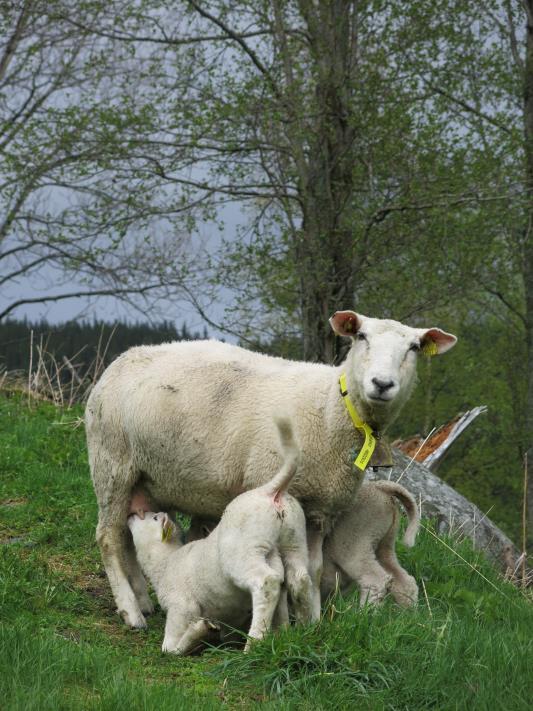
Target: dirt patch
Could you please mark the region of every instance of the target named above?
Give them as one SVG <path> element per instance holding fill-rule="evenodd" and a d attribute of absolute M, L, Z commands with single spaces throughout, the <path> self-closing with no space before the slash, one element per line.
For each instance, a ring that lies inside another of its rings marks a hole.
<path fill-rule="evenodd" d="M 12 507 L 24 505 L 28 503 L 28 499 L 22 497 L 20 498 L 11 498 L 1 501 L 0 502 L 0 506 L 5 507 Z"/>

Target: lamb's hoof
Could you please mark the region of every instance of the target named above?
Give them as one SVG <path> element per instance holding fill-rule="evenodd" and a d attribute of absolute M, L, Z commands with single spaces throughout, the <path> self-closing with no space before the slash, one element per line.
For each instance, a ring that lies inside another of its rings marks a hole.
<path fill-rule="evenodd" d="M 124 610 L 119 610 L 119 613 L 122 617 L 124 621 L 130 628 L 137 629 L 146 629 L 147 625 L 146 621 L 143 615 L 140 611 L 137 613 L 130 613 Z"/>

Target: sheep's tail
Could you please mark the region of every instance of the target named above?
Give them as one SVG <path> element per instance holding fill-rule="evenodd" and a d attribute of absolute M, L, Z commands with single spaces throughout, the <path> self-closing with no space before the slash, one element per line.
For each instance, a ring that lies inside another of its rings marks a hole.
<path fill-rule="evenodd" d="M 300 459 L 300 449 L 296 442 L 292 425 L 289 419 L 284 417 L 275 417 L 275 421 L 278 431 L 283 459 L 283 463 L 279 471 L 266 486 L 267 492 L 273 496 L 286 491 L 298 468 Z"/>
<path fill-rule="evenodd" d="M 420 514 L 418 506 L 415 499 L 409 491 L 399 484 L 391 481 L 378 480 L 374 482 L 377 487 L 388 494 L 397 498 L 402 504 L 406 511 L 409 522 L 404 534 L 403 542 L 410 547 L 414 545 L 420 525 Z"/>

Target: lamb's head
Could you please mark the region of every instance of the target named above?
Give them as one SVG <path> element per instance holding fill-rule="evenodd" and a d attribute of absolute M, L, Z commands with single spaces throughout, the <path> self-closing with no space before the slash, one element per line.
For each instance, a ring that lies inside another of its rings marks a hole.
<path fill-rule="evenodd" d="M 371 318 L 349 311 L 338 311 L 331 317 L 330 323 L 336 334 L 352 338 L 352 344 L 344 366 L 351 395 L 360 409 L 363 417 L 377 426 L 384 427 L 394 419 L 410 395 L 416 380 L 416 367 L 418 355 L 422 352 L 432 355 L 442 354 L 451 349 L 457 341 L 456 337 L 438 328 L 413 328 L 396 321 Z"/>
<path fill-rule="evenodd" d="M 133 514 L 128 517 L 128 526 L 132 534 L 136 549 L 145 548 L 149 547 L 152 548 L 160 544 L 166 547 L 170 545 L 180 545 L 181 541 L 180 531 L 177 526 L 166 513 L 162 512 L 157 513 L 149 512 L 144 512 L 144 518 L 137 514 Z"/>

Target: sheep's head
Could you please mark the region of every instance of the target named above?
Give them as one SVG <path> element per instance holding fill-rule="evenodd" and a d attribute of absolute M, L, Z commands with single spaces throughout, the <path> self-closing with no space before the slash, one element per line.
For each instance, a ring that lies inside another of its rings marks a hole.
<path fill-rule="evenodd" d="M 362 411 L 361 415 L 382 428 L 395 418 L 410 394 L 416 381 L 416 366 L 419 354 L 439 355 L 451 349 L 457 341 L 456 337 L 438 328 L 413 328 L 396 321 L 371 318 L 349 311 L 338 311 L 331 317 L 330 323 L 336 334 L 352 338 L 352 345 L 344 365 L 350 393 Z"/>
<path fill-rule="evenodd" d="M 166 513 L 162 512 L 157 513 L 149 512 L 144 512 L 144 518 L 134 513 L 128 517 L 128 526 L 132 534 L 134 541 L 136 547 L 143 545 L 152 545 L 159 542 L 164 543 L 178 543 L 180 539 L 180 533 L 177 526 Z"/>

